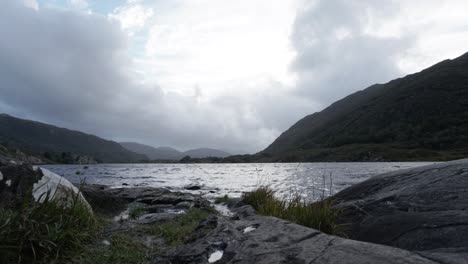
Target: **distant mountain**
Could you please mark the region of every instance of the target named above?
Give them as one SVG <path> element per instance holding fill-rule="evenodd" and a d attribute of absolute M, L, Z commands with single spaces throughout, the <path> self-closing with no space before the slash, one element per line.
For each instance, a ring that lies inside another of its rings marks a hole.
<path fill-rule="evenodd" d="M 383 84 L 376 84 L 336 102 L 322 111 L 305 117 L 286 131 L 267 148 L 255 156 L 266 158 L 270 161 L 350 161 L 395 160 L 447 160 L 468 157 L 468 53 L 453 60 L 446 60 L 418 73 Z"/>
<path fill-rule="evenodd" d="M 229 156 L 230 154 L 226 152 L 220 150 L 207 148 L 202 148 L 190 150 L 182 152 L 170 147 L 154 147 L 138 143 L 130 142 L 122 142 L 121 145 L 125 148 L 129 150 L 137 153 L 144 154 L 152 160 L 179 160 L 186 156 L 190 156 L 192 158 L 197 158 L 216 157 L 223 158 Z"/>
<path fill-rule="evenodd" d="M 44 158 L 48 160 L 64 163 L 73 163 L 83 161 L 95 160 L 101 162 L 108 162 L 112 163 L 123 162 L 135 162 L 147 159 L 145 155 L 134 153 L 124 148 L 118 143 L 100 138 L 96 136 L 84 133 L 33 121 L 21 119 L 4 114 L 0 114 L 0 144 L 12 148 L 20 149 L 21 151 Z"/>
<path fill-rule="evenodd" d="M 173 148 L 167 147 L 157 147 L 157 148 L 150 146 L 133 142 L 121 142 L 120 144 L 125 148 L 136 153 L 144 154 L 151 160 L 178 160 L 183 157 L 183 154 L 179 151 Z"/>
<path fill-rule="evenodd" d="M 183 156 L 189 156 L 192 158 L 197 158 L 216 157 L 222 158 L 232 155 L 228 153 L 227 152 L 215 149 L 205 148 L 200 148 L 196 149 L 190 150 L 183 152 Z"/>

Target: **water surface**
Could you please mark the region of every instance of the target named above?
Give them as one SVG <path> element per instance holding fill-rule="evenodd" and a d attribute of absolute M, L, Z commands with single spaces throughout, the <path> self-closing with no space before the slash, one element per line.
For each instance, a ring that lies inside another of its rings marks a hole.
<path fill-rule="evenodd" d="M 312 199 L 333 194 L 351 185 L 365 180 L 375 175 L 386 172 L 431 164 L 435 162 L 365 162 L 361 163 L 256 163 L 234 164 L 116 164 L 80 165 L 45 165 L 44 167 L 66 178 L 75 183 L 85 179 L 87 183 L 93 183 L 119 187 L 131 187 L 135 186 L 148 187 L 165 187 L 175 190 L 184 190 L 184 186 L 195 185 L 203 186 L 201 190 L 193 192 L 202 193 L 213 197 L 227 194 L 232 197 L 239 197 L 242 192 L 249 191 L 263 184 L 271 185 L 280 194 L 286 195 L 293 191 L 298 191 L 308 198 Z"/>

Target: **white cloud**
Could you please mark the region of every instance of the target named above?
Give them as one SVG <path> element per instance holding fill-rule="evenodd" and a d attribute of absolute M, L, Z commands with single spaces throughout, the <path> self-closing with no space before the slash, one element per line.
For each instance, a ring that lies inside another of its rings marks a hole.
<path fill-rule="evenodd" d="M 369 0 L 355 1 L 337 0 L 307 2 L 299 11 L 291 39 L 296 51 L 296 57 L 291 70 L 297 74 L 298 80 L 297 85 L 298 93 L 321 102 L 323 107 L 351 93 L 365 88 L 375 83 L 384 83 L 398 77 L 424 69 L 444 59 L 457 57 L 467 51 L 466 45 L 468 38 L 468 22 L 465 18 L 466 1 L 458 0 L 420 0 L 410 1 L 398 0 L 385 2 Z"/>
<path fill-rule="evenodd" d="M 400 69 L 405 73 L 410 73 L 418 71 L 428 67 L 438 62 L 449 58 L 452 59 L 459 56 L 468 51 L 467 47 L 464 43 L 468 43 L 468 22 L 465 11 L 468 7 L 468 3 L 463 0 L 416 0 L 414 1 L 400 1 L 400 13 L 397 19 L 401 24 L 401 30 L 408 34 L 418 37 L 415 45 L 408 49 L 399 62 Z"/>
<path fill-rule="evenodd" d="M 291 69 L 298 75 L 297 89 L 298 93 L 321 102 L 325 106 L 357 90 L 363 89 L 377 82 L 385 82 L 397 77 L 401 74 L 397 64 L 401 55 L 414 43 L 412 38 L 396 33 L 392 33 L 382 29 L 382 27 L 391 28 L 394 18 L 398 15 L 399 7 L 394 2 L 358 1 L 337 0 L 317 1 L 310 5 L 306 5 L 299 11 L 294 24 L 294 32 L 290 38 L 297 54 Z"/>
<path fill-rule="evenodd" d="M 110 18 L 119 21 L 121 25 L 122 29 L 131 31 L 140 29 L 144 27 L 146 22 L 154 13 L 151 8 L 146 8 L 135 1 L 129 1 L 127 5 L 121 6 L 114 9 L 113 13 L 109 15 Z"/>
<path fill-rule="evenodd" d="M 140 67 L 147 72 L 147 76 L 158 76 L 158 81 L 164 89 L 182 91 L 191 89 L 195 84 L 199 84 L 207 95 L 218 94 L 224 84 L 239 80 L 254 80 L 258 78 L 271 78 L 289 84 L 293 81 L 288 69 L 293 53 L 288 40 L 294 18 L 295 10 L 294 1 L 269 1 L 265 0 L 255 1 L 211 1 L 201 0 L 186 2 L 179 6 L 162 6 L 158 13 L 158 17 L 150 29 L 146 47 L 145 66 Z"/>

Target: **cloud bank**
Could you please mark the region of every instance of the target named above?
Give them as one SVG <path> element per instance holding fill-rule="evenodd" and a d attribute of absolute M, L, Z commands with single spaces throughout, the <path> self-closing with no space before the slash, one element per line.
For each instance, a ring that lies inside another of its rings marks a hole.
<path fill-rule="evenodd" d="M 378 82 L 386 82 L 401 75 L 397 62 L 408 47 L 413 45 L 411 37 L 406 36 L 381 36 L 376 32 L 372 32 L 372 28 L 375 24 L 380 25 L 395 18 L 398 13 L 399 7 L 394 2 L 362 1 L 353 1 L 340 0 L 336 1 L 320 1 L 305 5 L 304 9 L 300 11 L 294 25 L 295 30 L 292 36 L 292 42 L 297 52 L 297 56 L 292 67 L 293 71 L 297 72 L 299 80 L 297 89 L 299 93 L 323 102 L 331 102 L 341 98 L 357 90 L 362 89 Z"/>
<path fill-rule="evenodd" d="M 259 1 L 254 5 L 249 1 L 160 1 L 151 5 L 143 1 L 126 1 L 104 14 L 90 10 L 97 5 L 92 1 L 66 0 L 73 8 L 44 8 L 32 0 L 5 0 L 0 11 L 0 88 L 0 111 L 94 134 L 119 141 L 135 141 L 156 146 L 171 146 L 183 149 L 202 147 L 220 148 L 235 153 L 251 153 L 262 150 L 283 131 L 304 116 L 319 110 L 343 96 L 378 82 L 383 82 L 423 68 L 442 59 L 459 55 L 464 52 L 468 29 L 463 13 L 464 1 L 393 1 L 379 2 L 370 0 L 356 1 L 335 0 L 311 1 L 297 1 L 286 9 L 283 1 Z"/>
<path fill-rule="evenodd" d="M 220 148 L 239 153 L 256 151 L 272 141 L 282 128 L 292 124 L 287 110 L 298 108 L 305 114 L 308 102 L 293 96 L 282 99 L 284 87 L 272 80 L 261 80 L 249 87 L 252 92 L 241 94 L 227 92 L 206 101 L 197 93 L 186 95 L 164 91 L 156 84 L 149 84 L 139 81 L 133 70 L 133 61 L 128 55 L 128 36 L 115 21 L 99 15 L 51 9 L 33 9 L 9 0 L 0 11 L 1 20 L 10 23 L 0 23 L 0 34 L 9 41 L 0 42 L 0 75 L 1 109 L 12 114 L 84 131 L 117 140 L 135 140 L 149 144 L 175 146 L 183 149 L 203 146 Z M 283 123 L 277 124 L 278 116 L 282 116 Z"/>

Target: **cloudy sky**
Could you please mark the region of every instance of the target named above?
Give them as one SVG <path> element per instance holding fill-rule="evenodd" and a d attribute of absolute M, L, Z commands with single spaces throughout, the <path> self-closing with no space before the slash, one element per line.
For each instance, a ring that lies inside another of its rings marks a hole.
<path fill-rule="evenodd" d="M 374 83 L 384 83 L 394 78 L 419 71 L 443 59 L 454 58 L 468 51 L 468 20 L 466 16 L 467 0 L 361 0 L 357 1 L 339 0 L 103 0 L 2 0 L 0 4 L 0 112 L 82 131 L 118 141 L 135 141 L 156 146 L 172 146 L 182 150 L 198 147 L 213 147 L 236 153 L 252 153 L 263 149 L 281 133 L 305 115 L 319 111 L 334 101 Z"/>

